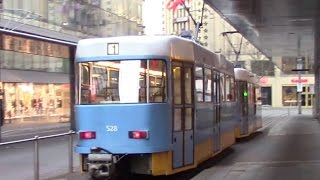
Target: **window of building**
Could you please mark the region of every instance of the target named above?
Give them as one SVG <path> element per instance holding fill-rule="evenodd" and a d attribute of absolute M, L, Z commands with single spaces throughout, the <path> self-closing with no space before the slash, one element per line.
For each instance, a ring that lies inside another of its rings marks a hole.
<path fill-rule="evenodd" d="M 274 64 L 270 61 L 260 60 L 256 60 L 258 61 L 251 61 L 251 68 L 252 72 L 258 75 L 259 76 L 274 76 Z"/>
<path fill-rule="evenodd" d="M 238 65 L 237 67 L 247 68 L 245 66 L 245 61 L 238 61 L 237 64 L 236 63 L 235 61 L 234 64 L 234 65 Z"/>
<path fill-rule="evenodd" d="M 282 70 L 284 74 L 297 74 L 297 71 L 293 71 L 293 69 L 297 69 L 297 57 L 291 57 L 285 56 L 287 57 L 282 57 Z M 307 71 L 303 71 L 300 73 L 305 74 L 312 74 L 313 72 L 312 63 L 310 57 L 305 58 L 304 56 L 302 59 L 302 69 L 310 69 Z"/>
<path fill-rule="evenodd" d="M 284 74 L 297 74 L 296 72 L 292 71 L 292 69 L 296 69 L 296 57 L 282 57 L 282 70 Z"/>
<path fill-rule="evenodd" d="M 23 83 L 4 83 L 5 95 L 5 122 L 11 122 L 15 120 L 20 120 L 16 122 L 24 122 L 22 120 L 39 120 L 56 121 L 60 121 L 62 117 L 69 116 L 70 114 L 70 86 L 67 84 L 45 84 Z"/>
<path fill-rule="evenodd" d="M 298 97 L 297 92 L 297 87 L 295 86 L 283 86 L 282 89 L 282 102 L 283 106 L 296 106 L 297 104 L 297 98 L 298 100 L 297 95 Z"/>

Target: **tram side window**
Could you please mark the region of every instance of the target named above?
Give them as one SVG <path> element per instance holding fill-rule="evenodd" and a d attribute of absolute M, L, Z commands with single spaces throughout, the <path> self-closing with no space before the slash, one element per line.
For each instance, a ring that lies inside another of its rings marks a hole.
<path fill-rule="evenodd" d="M 185 68 L 184 71 L 184 80 L 185 84 L 184 82 L 185 100 L 185 104 L 192 104 L 193 101 L 192 100 L 193 96 L 192 91 L 192 69 L 191 67 L 189 68 Z"/>
<path fill-rule="evenodd" d="M 149 96 L 149 102 L 165 102 L 166 100 L 167 95 L 166 84 L 166 68 L 165 63 L 164 61 L 154 60 L 150 60 L 149 69 L 149 85 L 150 89 Z"/>
<path fill-rule="evenodd" d="M 218 103 L 219 101 L 218 97 L 219 93 L 218 91 L 220 91 L 216 88 L 218 88 L 218 84 L 219 80 L 217 74 L 217 72 L 213 71 L 213 84 L 212 88 L 213 86 L 212 92 L 213 90 L 213 99 L 214 103 Z"/>
<path fill-rule="evenodd" d="M 248 104 L 252 104 L 252 98 L 251 85 L 249 82 L 247 85 L 248 98 L 247 96 L 248 102 Z"/>
<path fill-rule="evenodd" d="M 179 67 L 173 67 L 173 71 L 174 85 L 174 104 L 181 104 L 182 100 L 181 95 L 182 97 L 181 88 L 181 68 Z"/>
<path fill-rule="evenodd" d="M 234 99 L 234 78 L 232 76 L 228 75 L 225 78 L 226 82 L 225 80 L 226 88 L 226 101 L 233 101 Z"/>
<path fill-rule="evenodd" d="M 255 89 L 253 84 L 250 84 L 250 95 L 249 93 L 250 97 L 250 103 L 255 104 Z"/>
<path fill-rule="evenodd" d="M 81 88 L 81 102 L 84 103 L 90 103 L 90 93 L 91 95 L 90 88 L 90 75 L 89 65 L 87 64 L 82 64 L 81 67 L 81 82 L 80 80 Z"/>
<path fill-rule="evenodd" d="M 231 97 L 231 101 L 235 101 L 236 97 L 235 90 L 236 85 L 235 87 L 235 81 L 234 77 L 231 77 L 231 93 L 230 91 Z"/>
<path fill-rule="evenodd" d="M 202 102 L 204 101 L 203 97 L 204 91 L 203 72 L 203 68 L 201 67 L 196 67 L 195 70 L 195 82 L 196 92 L 197 98 L 197 102 Z"/>
<path fill-rule="evenodd" d="M 225 94 L 226 87 L 226 83 L 224 82 L 226 82 L 226 78 L 224 74 L 222 72 L 220 75 L 220 93 L 221 101 L 226 101 Z"/>
<path fill-rule="evenodd" d="M 204 84 L 204 92 L 205 102 L 211 102 L 212 100 L 212 80 L 211 69 L 205 69 Z"/>
<path fill-rule="evenodd" d="M 163 60 L 149 60 L 123 60 L 101 61 L 86 63 L 82 63 L 81 86 L 81 104 L 94 104 L 117 103 L 144 103 L 163 102 L 167 101 L 167 94 L 166 65 Z"/>
<path fill-rule="evenodd" d="M 231 92 L 230 82 L 231 84 L 230 80 L 230 76 L 228 75 L 226 75 L 225 78 L 225 101 L 230 101 L 230 95 L 231 97 L 230 90 Z"/>
<path fill-rule="evenodd" d="M 257 105 L 261 105 L 262 104 L 261 99 L 261 88 L 259 87 L 255 87 L 256 101 Z"/>

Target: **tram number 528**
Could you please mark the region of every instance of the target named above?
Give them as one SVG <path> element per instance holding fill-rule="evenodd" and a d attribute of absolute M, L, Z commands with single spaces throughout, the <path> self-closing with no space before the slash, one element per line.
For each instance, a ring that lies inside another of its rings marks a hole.
<path fill-rule="evenodd" d="M 113 125 L 107 125 L 106 128 L 107 131 L 110 132 L 114 132 L 118 131 L 118 127 Z"/>

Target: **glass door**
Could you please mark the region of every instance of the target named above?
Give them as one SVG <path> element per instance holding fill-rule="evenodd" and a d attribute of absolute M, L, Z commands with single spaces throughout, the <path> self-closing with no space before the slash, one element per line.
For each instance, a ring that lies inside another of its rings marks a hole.
<path fill-rule="evenodd" d="M 177 168 L 186 165 L 193 164 L 194 154 L 194 139 L 193 122 L 194 106 L 192 82 L 193 82 L 193 76 L 192 65 L 173 62 L 172 67 L 172 73 L 173 95 L 173 135 L 172 139 L 173 147 L 173 168 Z"/>

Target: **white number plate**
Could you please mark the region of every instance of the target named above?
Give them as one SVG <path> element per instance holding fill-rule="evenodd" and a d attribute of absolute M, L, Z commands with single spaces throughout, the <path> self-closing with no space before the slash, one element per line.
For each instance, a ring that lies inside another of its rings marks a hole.
<path fill-rule="evenodd" d="M 110 132 L 114 132 L 118 131 L 118 127 L 114 125 L 107 125 L 106 128 L 107 131 Z"/>

